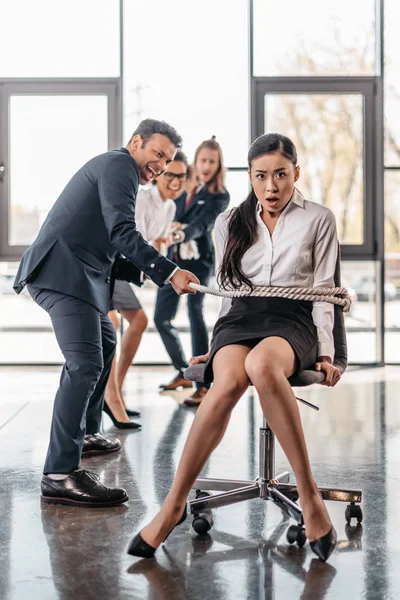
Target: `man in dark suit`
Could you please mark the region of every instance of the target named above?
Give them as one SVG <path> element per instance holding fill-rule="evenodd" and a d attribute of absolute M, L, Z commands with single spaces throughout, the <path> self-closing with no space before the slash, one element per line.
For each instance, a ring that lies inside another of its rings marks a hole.
<path fill-rule="evenodd" d="M 175 129 L 163 122 L 147 119 L 138 126 L 127 146 L 95 157 L 83 166 L 71 179 L 50 211 L 35 241 L 22 257 L 14 285 L 15 292 L 20 293 L 25 285 L 36 302 L 50 314 L 57 341 L 66 360 L 55 400 L 50 440 L 41 487 L 44 502 L 89 506 L 115 506 L 129 499 L 123 488 L 109 488 L 101 484 L 97 475 L 79 468 L 81 457 L 118 451 L 121 447 L 119 440 L 108 440 L 99 434 L 104 392 L 116 346 L 115 330 L 107 315 L 115 278 L 141 284 L 143 272 L 161 287 L 168 282 L 177 294 L 194 293 L 188 284 L 199 281 L 192 273 L 180 269 L 150 246 L 136 229 L 134 210 L 139 183 L 147 184 L 160 174 L 173 159 L 182 141 Z"/>

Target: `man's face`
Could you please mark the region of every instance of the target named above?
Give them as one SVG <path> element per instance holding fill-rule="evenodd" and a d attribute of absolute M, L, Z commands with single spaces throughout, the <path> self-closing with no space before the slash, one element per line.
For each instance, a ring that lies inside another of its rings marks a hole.
<path fill-rule="evenodd" d="M 168 137 L 161 134 L 153 134 L 145 143 L 139 134 L 134 136 L 129 144 L 128 149 L 131 155 L 138 164 L 140 175 L 140 183 L 143 185 L 148 183 L 160 175 L 172 161 L 177 151 L 176 147 Z"/>
<path fill-rule="evenodd" d="M 174 161 L 169 164 L 166 170 L 157 180 L 156 184 L 161 196 L 164 200 L 168 198 L 174 200 L 178 198 L 181 194 L 183 192 L 187 176 L 187 167 L 183 161 Z"/>

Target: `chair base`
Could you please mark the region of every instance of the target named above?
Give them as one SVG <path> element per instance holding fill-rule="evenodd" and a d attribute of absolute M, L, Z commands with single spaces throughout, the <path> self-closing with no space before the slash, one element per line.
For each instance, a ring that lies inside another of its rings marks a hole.
<path fill-rule="evenodd" d="M 193 487 L 196 491 L 196 499 L 189 502 L 190 513 L 194 515 L 193 527 L 200 535 L 208 532 L 213 523 L 211 511 L 213 509 L 257 498 L 274 502 L 281 510 L 296 521 L 301 530 L 304 524 L 301 507 L 297 504 L 298 496 L 298 491 L 295 483 L 290 483 L 290 475 L 288 471 L 275 476 L 274 471 L 274 435 L 264 418 L 264 425 L 260 430 L 260 463 L 259 468 L 260 476 L 254 481 L 248 481 L 224 479 L 210 479 L 198 478 Z M 323 500 L 342 502 L 348 502 L 345 513 L 345 518 L 348 524 L 355 517 L 360 524 L 363 517 L 361 508 L 359 504 L 362 499 L 362 491 L 346 489 L 319 487 Z M 288 540 L 291 544 L 296 539 L 291 539 L 288 531 Z M 217 494 L 211 494 L 211 491 L 222 492 Z M 304 530 L 299 539 L 304 539 Z"/>

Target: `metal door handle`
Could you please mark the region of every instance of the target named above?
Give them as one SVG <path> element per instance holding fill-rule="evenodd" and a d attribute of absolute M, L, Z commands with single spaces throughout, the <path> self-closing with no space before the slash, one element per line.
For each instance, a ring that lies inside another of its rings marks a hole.
<path fill-rule="evenodd" d="M 0 166 L 0 183 L 3 183 L 4 179 L 5 167 L 3 163 L 1 163 Z"/>

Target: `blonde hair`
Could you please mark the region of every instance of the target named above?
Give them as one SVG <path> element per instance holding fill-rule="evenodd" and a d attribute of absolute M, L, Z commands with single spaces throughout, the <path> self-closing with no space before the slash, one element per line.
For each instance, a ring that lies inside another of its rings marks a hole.
<path fill-rule="evenodd" d="M 193 192 L 199 184 L 199 180 L 196 171 L 196 164 L 199 153 L 203 149 L 207 149 L 217 151 L 219 156 L 219 166 L 214 176 L 206 185 L 211 193 L 220 193 L 224 191 L 225 187 L 224 185 L 225 181 L 225 170 L 223 160 L 223 155 L 221 147 L 216 140 L 216 136 L 213 135 L 210 139 L 203 141 L 197 148 L 195 152 L 193 164 L 190 170 L 190 176 L 188 180 L 188 188 L 189 192 Z"/>

